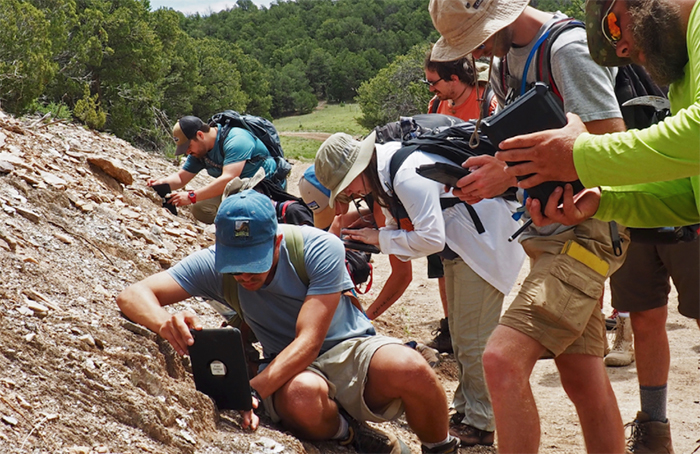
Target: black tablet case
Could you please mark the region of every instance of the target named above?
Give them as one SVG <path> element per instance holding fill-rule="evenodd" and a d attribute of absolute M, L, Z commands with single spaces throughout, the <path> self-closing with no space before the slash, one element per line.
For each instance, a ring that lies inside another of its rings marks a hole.
<path fill-rule="evenodd" d="M 516 136 L 551 129 L 563 128 L 567 123 L 567 119 L 556 97 L 545 84 L 538 82 L 535 86 L 514 102 L 495 115 L 484 119 L 481 124 L 481 129 L 489 138 L 493 144 L 498 145 L 501 141 Z M 550 181 L 541 184 L 527 190 L 529 196 L 539 200 L 543 208 L 546 204 L 549 197 L 556 187 L 563 186 L 566 182 Z M 584 188 L 579 180 L 572 183 L 575 194 Z M 519 181 L 531 175 L 517 177 Z M 514 165 L 516 162 L 508 162 L 507 165 Z"/>
<path fill-rule="evenodd" d="M 190 330 L 196 342 L 188 348 L 191 360 L 194 379 L 197 390 L 211 397 L 219 409 L 246 410 L 252 409 L 251 391 L 240 330 L 233 328 L 217 329 Z"/>

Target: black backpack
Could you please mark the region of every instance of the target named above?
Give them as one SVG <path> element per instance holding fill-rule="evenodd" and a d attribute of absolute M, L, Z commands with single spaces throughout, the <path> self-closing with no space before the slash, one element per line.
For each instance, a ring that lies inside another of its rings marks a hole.
<path fill-rule="evenodd" d="M 269 120 L 261 117 L 245 114 L 241 114 L 232 110 L 228 110 L 213 115 L 209 121 L 210 126 L 218 125 L 221 129 L 219 139 L 219 151 L 223 156 L 223 145 L 232 127 L 238 127 L 246 130 L 262 141 L 269 152 L 270 156 L 274 158 L 277 165 L 277 170 L 271 178 L 273 181 L 282 186 L 287 176 L 291 170 L 291 164 L 284 158 L 284 154 L 277 130 Z M 264 158 L 258 157 L 250 161 L 257 162 Z"/>
<path fill-rule="evenodd" d="M 487 154 L 493 156 L 497 149 L 483 133 L 478 132 L 480 139 L 476 148 L 470 147 L 470 141 L 476 127 L 476 120 L 471 120 L 447 127 L 439 127 L 414 138 L 402 142 L 402 146 L 392 157 L 389 165 L 390 173 L 389 185 L 393 187 L 393 182 L 396 174 L 403 163 L 413 152 L 418 151 L 435 154 L 446 158 L 460 166 L 469 157 Z M 405 230 L 413 230 L 408 214 L 397 196 L 393 194 L 391 210 L 394 217 L 401 228 Z M 465 204 L 479 234 L 486 231 L 474 208 L 457 198 L 440 198 L 442 210 L 461 203 Z M 515 201 L 515 187 L 500 196 Z M 439 114 L 428 114 L 426 116 L 435 117 Z"/>

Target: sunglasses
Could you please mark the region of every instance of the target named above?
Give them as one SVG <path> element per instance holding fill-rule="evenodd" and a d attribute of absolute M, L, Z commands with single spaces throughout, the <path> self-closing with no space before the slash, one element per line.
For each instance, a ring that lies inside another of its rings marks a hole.
<path fill-rule="evenodd" d="M 605 14 L 602 16 L 601 27 L 603 35 L 613 48 L 616 48 L 618 43 L 621 39 L 621 28 L 620 30 L 618 19 L 612 9 L 616 1 L 617 0 L 613 0 L 610 4 Z"/>
<path fill-rule="evenodd" d="M 434 81 L 430 81 L 426 79 L 421 80 L 422 83 L 427 85 L 428 86 L 432 87 L 442 80 L 445 80 L 442 78 L 440 78 Z"/>

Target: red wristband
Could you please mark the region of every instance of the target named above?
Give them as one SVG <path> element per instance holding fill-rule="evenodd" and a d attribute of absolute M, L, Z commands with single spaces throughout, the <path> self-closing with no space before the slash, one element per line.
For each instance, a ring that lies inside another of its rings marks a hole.
<path fill-rule="evenodd" d="M 196 198 L 197 198 L 194 190 L 190 190 L 188 194 L 188 197 L 192 205 L 196 203 Z"/>

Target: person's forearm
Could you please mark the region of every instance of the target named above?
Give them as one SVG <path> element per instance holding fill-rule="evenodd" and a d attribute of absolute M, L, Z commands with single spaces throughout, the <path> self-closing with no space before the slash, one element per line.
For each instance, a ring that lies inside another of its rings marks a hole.
<path fill-rule="evenodd" d="M 396 257 L 390 254 L 389 258 L 392 270 L 390 275 L 378 296 L 366 311 L 367 316 L 372 320 L 376 319 L 397 301 L 405 291 L 412 281 L 412 268 L 410 262 L 402 262 Z"/>
<path fill-rule="evenodd" d="M 292 378 L 306 369 L 317 357 L 320 351 L 321 344 L 312 342 L 302 337 L 297 337 L 294 341 L 281 351 L 265 369 L 251 380 L 250 384 L 260 395 L 263 399 L 268 397 L 273 394 Z"/>
<path fill-rule="evenodd" d="M 220 196 L 222 195 L 226 186 L 230 180 L 222 176 L 202 187 L 195 190 L 197 201 L 200 201 Z"/>
<path fill-rule="evenodd" d="M 120 309 L 129 320 L 142 325 L 154 332 L 158 333 L 161 326 L 170 319 L 171 314 L 162 307 L 155 295 L 148 287 L 139 282 L 123 290 L 117 297 L 117 303 Z"/>

